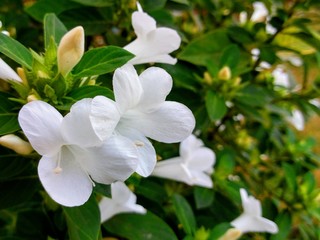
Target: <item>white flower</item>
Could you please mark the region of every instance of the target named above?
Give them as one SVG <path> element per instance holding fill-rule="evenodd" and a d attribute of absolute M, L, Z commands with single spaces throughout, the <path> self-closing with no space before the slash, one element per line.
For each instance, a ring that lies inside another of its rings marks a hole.
<path fill-rule="evenodd" d="M 111 194 L 112 198 L 103 197 L 99 203 L 100 214 L 101 218 L 101 224 L 115 215 L 121 213 L 128 213 L 132 212 L 142 214 L 144 214 L 148 211 L 140 205 L 136 204 L 136 202 L 137 198 L 135 194 L 131 192 L 127 186 L 122 182 L 116 182 L 111 184 Z"/>
<path fill-rule="evenodd" d="M 137 3 L 138 7 L 138 11 L 135 11 L 132 15 L 132 24 L 137 37 L 134 41 L 125 46 L 124 49 L 136 55 L 134 58 L 129 61 L 129 63 L 134 64 L 151 63 L 155 62 L 171 64 L 175 64 L 177 60 L 168 54 L 179 48 L 181 41 L 180 37 L 175 30 L 165 27 L 156 28 L 156 22 L 153 18 L 143 11 L 139 3 Z"/>
<path fill-rule="evenodd" d="M 252 15 L 251 16 L 250 20 L 253 22 L 264 22 L 266 19 L 269 13 L 268 9 L 266 7 L 263 2 L 254 2 L 253 5 L 253 10 L 254 10 Z"/>
<path fill-rule="evenodd" d="M 21 127 L 34 149 L 42 156 L 38 166 L 38 174 L 44 188 L 55 201 L 66 206 L 76 206 L 81 205 L 86 202 L 91 194 L 95 181 L 100 183 L 109 184 L 117 180 L 125 181 L 135 170 L 137 162 L 137 153 L 134 145 L 125 138 L 110 136 L 106 141 L 101 142 L 94 133 L 90 124 L 89 118 L 91 99 L 83 99 L 72 106 L 70 113 L 63 118 L 61 114 L 54 108 L 50 105 L 41 101 L 33 101 L 23 106 L 19 113 L 18 119 Z"/>
<path fill-rule="evenodd" d="M 2 79 L 6 81 L 11 80 L 13 81 L 22 83 L 23 82 L 22 80 L 14 70 L 6 63 L 0 58 L 0 79 Z"/>
<path fill-rule="evenodd" d="M 185 105 L 171 101 L 164 101 L 171 90 L 172 86 L 172 78 L 165 70 L 155 67 L 148 68 L 139 76 L 132 65 L 127 64 L 116 70 L 113 79 L 113 86 L 116 104 L 120 112 L 112 114 L 121 118 L 115 129 L 115 134 L 129 138 L 137 147 L 139 155 L 139 162 L 136 172 L 142 176 L 149 176 L 153 170 L 156 163 L 156 154 L 154 148 L 147 137 L 158 141 L 168 143 L 179 142 L 190 135 L 195 125 L 195 120 L 193 114 Z M 92 112 L 96 112 L 96 116 L 91 116 L 92 127 L 96 130 L 97 135 L 103 140 L 105 136 L 104 129 L 109 126 L 103 122 L 108 120 L 110 115 L 109 111 L 111 103 L 111 100 L 99 95 L 92 100 Z"/>
<path fill-rule="evenodd" d="M 290 78 L 288 73 L 281 67 L 276 67 L 272 72 L 272 74 L 274 78 L 274 83 L 276 86 L 280 86 L 285 88 L 288 89 L 291 87 Z"/>
<path fill-rule="evenodd" d="M 211 188 L 213 185 L 210 175 L 213 171 L 213 166 L 215 162 L 215 156 L 214 152 L 210 149 L 203 146 L 203 142 L 199 139 L 197 139 L 194 135 L 190 135 L 188 138 L 181 142 L 180 147 L 180 157 L 176 157 L 171 159 L 161 161 L 157 163 L 152 175 L 164 178 L 166 178 L 178 181 L 183 182 L 189 185 L 196 185 Z"/>
<path fill-rule="evenodd" d="M 60 42 L 58 47 L 57 58 L 59 72 L 64 76 L 66 76 L 80 60 L 84 52 L 84 29 L 80 26 L 74 28 L 65 34 L 62 38 Z"/>
<path fill-rule="evenodd" d="M 276 224 L 272 221 L 265 218 L 261 216 L 262 214 L 261 204 L 259 200 L 256 199 L 252 196 L 248 196 L 248 195 L 245 189 L 240 189 L 240 193 L 244 212 L 237 218 L 231 222 L 231 225 L 239 230 L 243 233 L 250 232 L 266 232 L 273 233 L 273 234 L 278 232 L 278 228 Z"/>
<path fill-rule="evenodd" d="M 300 131 L 304 130 L 305 120 L 304 122 L 304 117 L 301 111 L 296 109 L 292 111 L 292 116 L 288 117 L 287 120 L 288 121 L 299 131 Z"/>

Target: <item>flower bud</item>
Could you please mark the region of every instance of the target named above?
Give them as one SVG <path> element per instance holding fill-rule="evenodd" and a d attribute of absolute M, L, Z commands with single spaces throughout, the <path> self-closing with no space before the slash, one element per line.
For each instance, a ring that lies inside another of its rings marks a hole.
<path fill-rule="evenodd" d="M 243 233 L 239 230 L 235 228 L 232 228 L 228 229 L 226 233 L 218 239 L 221 240 L 236 240 L 240 238 L 242 234 Z"/>
<path fill-rule="evenodd" d="M 18 67 L 17 70 L 18 75 L 21 79 L 23 84 L 27 86 L 28 86 L 28 82 L 24 69 L 20 67 Z"/>
<path fill-rule="evenodd" d="M 29 102 L 37 100 L 39 100 L 39 97 L 34 94 L 30 94 L 29 96 L 28 94 L 27 101 Z"/>
<path fill-rule="evenodd" d="M 12 68 L 0 58 L 0 79 L 2 79 L 6 81 L 11 80 L 17 82 L 22 82 L 22 80 Z"/>
<path fill-rule="evenodd" d="M 204 72 L 204 82 L 208 84 L 209 85 L 211 85 L 213 81 L 213 80 L 209 72 Z"/>
<path fill-rule="evenodd" d="M 224 66 L 219 72 L 218 74 L 218 78 L 222 80 L 227 80 L 231 79 L 231 71 L 229 67 L 228 66 Z"/>
<path fill-rule="evenodd" d="M 59 45 L 57 57 L 58 65 L 59 72 L 65 77 L 80 60 L 84 52 L 84 29 L 80 26 L 74 28 L 65 34 L 62 38 Z"/>
<path fill-rule="evenodd" d="M 0 145 L 1 145 L 14 151 L 19 154 L 23 155 L 27 155 L 31 153 L 33 150 L 33 149 L 30 143 L 23 140 L 19 137 L 17 136 L 12 134 L 8 134 L 1 137 L 0 138 Z"/>

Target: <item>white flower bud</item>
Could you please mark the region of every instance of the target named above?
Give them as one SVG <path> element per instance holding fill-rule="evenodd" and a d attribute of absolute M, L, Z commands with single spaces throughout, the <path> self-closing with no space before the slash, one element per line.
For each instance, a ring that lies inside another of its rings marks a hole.
<path fill-rule="evenodd" d="M 19 154 L 23 155 L 27 155 L 31 153 L 33 150 L 33 149 L 30 143 L 25 141 L 19 137 L 13 134 L 9 134 L 1 137 L 0 138 L 0 145 L 1 145 L 14 151 Z"/>
<path fill-rule="evenodd" d="M 219 240 L 236 240 L 240 238 L 242 234 L 243 233 L 239 230 L 235 228 L 231 228 L 229 229 L 228 229 L 224 235 L 219 238 Z"/>
<path fill-rule="evenodd" d="M 57 57 L 58 65 L 59 72 L 65 77 L 80 60 L 84 52 L 84 29 L 80 26 L 74 28 L 65 34 L 62 38 L 59 45 L 58 49 L 58 53 Z"/>

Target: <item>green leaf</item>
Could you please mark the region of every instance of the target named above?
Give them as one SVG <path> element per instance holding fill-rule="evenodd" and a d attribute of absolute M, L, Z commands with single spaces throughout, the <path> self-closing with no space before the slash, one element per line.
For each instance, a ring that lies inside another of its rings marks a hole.
<path fill-rule="evenodd" d="M 41 0 L 37 1 L 29 7 L 24 10 L 31 16 L 40 22 L 42 22 L 46 13 L 53 13 L 57 15 L 58 15 L 64 11 L 71 9 L 73 9 L 81 6 L 80 4 L 67 0 L 52 1 L 50 0 Z"/>
<path fill-rule="evenodd" d="M 71 0 L 74 2 L 80 3 L 80 4 L 88 6 L 97 7 L 106 7 L 111 6 L 115 4 L 115 0 Z"/>
<path fill-rule="evenodd" d="M 232 174 L 236 164 L 235 159 L 236 154 L 235 153 L 232 149 L 227 149 L 227 148 L 220 152 L 217 158 L 218 159 L 217 164 L 215 167 L 215 176 L 225 178 L 231 174 Z"/>
<path fill-rule="evenodd" d="M 97 48 L 90 50 L 84 54 L 80 61 L 75 67 L 73 71 L 77 78 L 105 74 L 113 71 L 117 68 L 123 65 L 134 56 L 134 55 L 123 49 L 119 47 L 111 46 L 105 47 Z"/>
<path fill-rule="evenodd" d="M 30 69 L 32 68 L 32 64 L 33 60 L 31 52 L 24 46 L 20 43 L 14 39 L 4 34 L 0 33 L 0 52 L 2 53 L 13 60 L 21 65 L 26 67 Z"/>
<path fill-rule="evenodd" d="M 173 203 L 175 211 L 175 212 L 180 223 L 181 223 L 186 234 L 194 235 L 194 234 L 196 230 L 196 222 L 194 214 L 191 207 L 187 201 L 184 197 L 178 194 L 174 194 L 173 197 Z"/>
<path fill-rule="evenodd" d="M 221 49 L 223 49 L 230 45 L 230 41 L 227 35 L 225 30 L 216 30 L 218 31 L 211 32 L 207 34 L 203 35 L 189 43 L 186 47 L 178 56 L 179 59 L 187 61 L 194 64 L 199 65 L 206 66 L 209 61 L 213 59 L 219 59 L 221 53 Z"/>
<path fill-rule="evenodd" d="M 49 46 L 51 39 L 52 37 L 57 45 L 58 45 L 60 41 L 60 40 L 65 33 L 67 33 L 67 29 L 64 25 L 57 17 L 54 13 L 49 13 L 51 14 L 46 14 L 44 18 L 44 28 L 45 46 L 46 50 Z"/>
<path fill-rule="evenodd" d="M 96 200 L 93 194 L 88 201 L 84 205 L 77 207 L 63 207 L 66 218 L 68 228 L 69 236 L 71 240 L 79 240 L 77 239 L 86 240 L 96 240 L 99 238 L 100 230 L 100 211 Z"/>
<path fill-rule="evenodd" d="M 40 183 L 37 175 L 33 175 L 31 176 L 20 176 L 15 179 L 0 181 L 0 190 L 1 194 L 0 203 L 0 209 L 3 209 L 11 207 L 16 205 L 19 204 L 27 202 L 33 195 L 39 187 Z M 27 161 L 27 159 L 23 160 Z"/>
<path fill-rule="evenodd" d="M 92 98 L 96 96 L 101 95 L 107 97 L 111 99 L 114 99 L 114 96 L 112 91 L 108 88 L 100 86 L 93 86 L 89 85 L 87 86 L 83 86 L 79 88 L 77 88 L 71 91 L 68 95 L 70 97 L 74 99 L 75 100 L 80 100 L 84 98 Z"/>
<path fill-rule="evenodd" d="M 9 100 L 10 97 L 13 97 L 11 95 L 0 91 L 0 136 L 3 135 L 15 132 L 20 129 L 20 127 L 17 119 L 18 115 L 14 110 L 19 106 L 18 104 L 14 102 Z"/>
<path fill-rule="evenodd" d="M 31 161 L 28 160 L 18 155 L 16 155 L 12 154 L 12 152 L 6 149 L 1 149 L 0 162 L 0 181 L 3 181 L 8 180 L 20 174 L 31 165 Z M 9 151 L 6 155 L 5 150 Z"/>
<path fill-rule="evenodd" d="M 283 213 L 278 215 L 278 216 L 275 221 L 278 226 L 279 230 L 279 232 L 278 233 L 271 236 L 270 239 L 271 240 L 280 240 L 287 239 L 287 237 L 289 234 L 292 228 L 291 223 L 292 222 L 290 214 L 285 212 Z"/>
<path fill-rule="evenodd" d="M 214 192 L 212 189 L 200 187 L 195 187 L 194 190 L 194 196 L 196 204 L 197 209 L 205 208 L 210 206 L 213 202 L 214 198 Z"/>
<path fill-rule="evenodd" d="M 167 196 L 165 189 L 161 185 L 151 181 L 148 179 L 142 179 L 140 183 L 136 186 L 135 191 L 138 194 L 140 194 L 144 196 L 144 197 L 154 201 L 160 204 L 161 204 L 166 200 Z"/>
<path fill-rule="evenodd" d="M 164 7 L 167 1 L 168 0 L 143 0 L 139 1 L 141 4 L 144 10 L 148 12 L 154 11 L 160 9 Z"/>
<path fill-rule="evenodd" d="M 229 66 L 231 70 L 235 68 L 237 65 L 239 61 L 240 57 L 240 50 L 238 46 L 234 44 L 230 44 L 223 52 L 220 61 L 220 68 L 224 67 L 225 66 Z"/>
<path fill-rule="evenodd" d="M 209 90 L 206 95 L 205 100 L 206 107 L 210 120 L 213 121 L 219 120 L 225 115 L 227 111 L 227 107 L 225 103 L 225 101 L 220 95 L 215 92 L 211 90 Z"/>
<path fill-rule="evenodd" d="M 249 106 L 256 106 L 265 107 L 265 105 L 271 101 L 271 96 L 268 91 L 268 90 L 262 87 L 255 85 L 247 85 L 237 92 L 236 99 L 239 102 L 245 104 Z"/>
<path fill-rule="evenodd" d="M 222 223 L 218 225 L 217 225 L 211 230 L 208 240 L 216 240 L 218 239 L 231 227 L 229 223 Z"/>
<path fill-rule="evenodd" d="M 287 163 L 283 163 L 282 165 L 284 172 L 286 181 L 291 192 L 294 193 L 296 189 L 296 175 L 295 170 L 293 166 Z"/>
<path fill-rule="evenodd" d="M 120 236 L 127 239 L 134 240 L 148 239 L 149 240 L 177 240 L 176 236 L 172 229 L 160 218 L 152 213 L 148 211 L 146 215 L 134 214 L 119 214 L 113 217 L 109 220 L 103 224 L 103 227 L 115 235 Z"/>

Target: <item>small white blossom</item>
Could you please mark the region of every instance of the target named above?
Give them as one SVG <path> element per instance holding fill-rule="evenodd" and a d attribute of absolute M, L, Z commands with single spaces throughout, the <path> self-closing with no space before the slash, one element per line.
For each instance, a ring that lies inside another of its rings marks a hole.
<path fill-rule="evenodd" d="M 138 7 L 138 11 L 135 11 L 132 15 L 132 24 L 137 37 L 134 41 L 125 46 L 124 49 L 134 54 L 136 56 L 128 62 L 134 64 L 151 63 L 156 62 L 161 63 L 174 64 L 178 61 L 168 54 L 172 52 L 179 48 L 181 42 L 181 38 L 175 30 L 165 27 L 157 27 L 156 22 L 153 18 L 143 11 L 139 3 L 137 3 Z"/>
<path fill-rule="evenodd" d="M 102 223 L 116 215 L 120 213 L 133 213 L 144 214 L 148 211 L 145 208 L 138 204 L 136 204 L 137 197 L 123 182 L 116 182 L 111 184 L 111 198 L 103 197 L 99 203 L 100 214 L 101 218 L 101 223 Z"/>
<path fill-rule="evenodd" d="M 135 171 L 137 163 L 137 152 L 134 145 L 124 137 L 116 137 L 111 136 L 103 142 L 96 136 L 91 126 L 89 118 L 91 99 L 83 99 L 72 106 L 69 114 L 64 117 L 53 107 L 47 103 L 40 101 L 32 101 L 23 106 L 19 113 L 18 120 L 23 131 L 29 140 L 33 148 L 42 156 L 38 166 L 38 172 L 41 183 L 52 199 L 61 204 L 67 206 L 76 206 L 81 205 L 87 201 L 91 194 L 95 181 L 100 183 L 109 184 L 117 180 L 124 181 Z"/>
<path fill-rule="evenodd" d="M 237 218 L 231 222 L 231 225 L 239 230 L 243 233 L 252 232 L 268 232 L 273 234 L 278 232 L 278 228 L 276 224 L 272 221 L 263 217 L 262 216 L 262 212 L 261 205 L 260 201 L 253 197 L 248 195 L 245 189 L 240 189 L 240 193 L 244 212 Z"/>
<path fill-rule="evenodd" d="M 288 120 L 298 131 L 302 131 L 304 130 L 305 120 L 304 122 L 304 117 L 301 111 L 296 109 L 292 111 L 292 115 L 291 116 L 287 118 L 287 122 Z"/>
<path fill-rule="evenodd" d="M 157 163 L 152 175 L 155 176 L 174 180 L 178 181 L 183 182 L 189 185 L 196 185 L 204 187 L 211 188 L 213 184 L 210 174 L 212 174 L 213 170 L 213 166 L 215 162 L 215 156 L 214 152 L 210 149 L 204 146 L 202 141 L 194 136 L 195 135 L 190 135 L 188 138 L 181 142 L 180 147 L 180 156 L 166 160 L 161 161 Z"/>
<path fill-rule="evenodd" d="M 148 68 L 139 76 L 134 68 L 131 64 L 128 64 L 116 70 L 113 79 L 113 85 L 115 102 L 118 112 L 114 112 L 112 116 L 120 119 L 114 130 L 116 136 L 123 136 L 129 139 L 136 145 L 139 155 L 139 162 L 136 172 L 145 177 L 151 174 L 156 164 L 156 151 L 147 137 L 160 142 L 170 143 L 182 141 L 190 135 L 195 125 L 195 120 L 193 114 L 185 105 L 172 101 L 164 101 L 172 88 L 172 78 L 165 70 L 155 67 Z M 96 130 L 96 134 L 103 140 L 105 136 L 104 132 L 106 128 L 109 133 L 110 124 L 106 124 L 109 120 L 110 116 L 111 100 L 102 96 L 97 96 L 92 101 L 92 110 L 97 116 L 91 116 L 92 127 Z"/>

